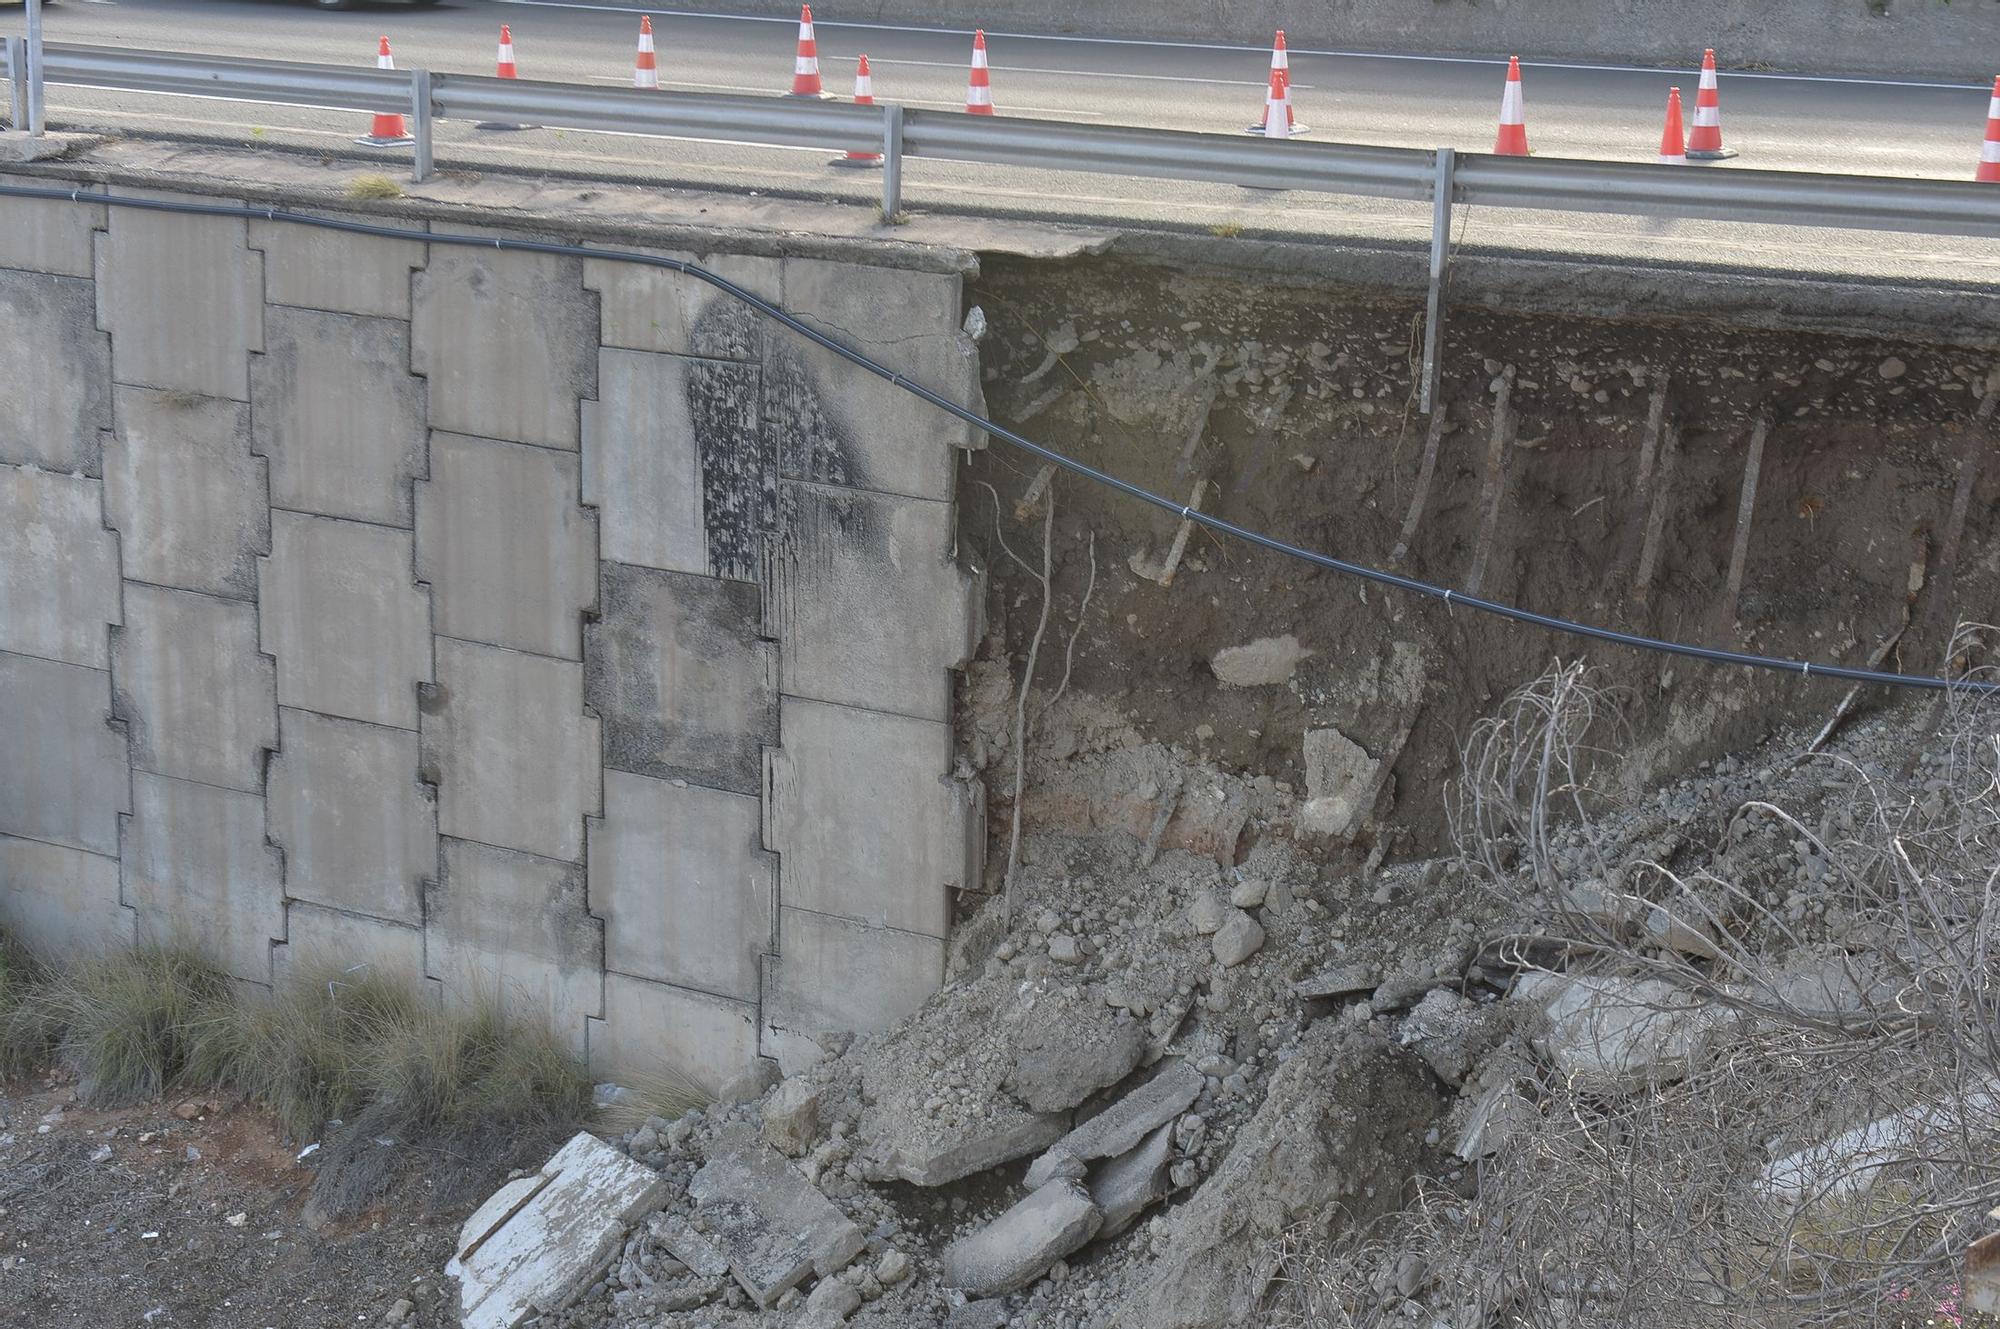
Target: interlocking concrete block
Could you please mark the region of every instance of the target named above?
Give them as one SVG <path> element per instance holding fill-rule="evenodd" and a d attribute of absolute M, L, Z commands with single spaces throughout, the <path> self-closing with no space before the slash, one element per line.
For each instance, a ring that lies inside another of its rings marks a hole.
<path fill-rule="evenodd" d="M 281 746 L 268 765 L 269 838 L 286 852 L 287 895 L 355 913 L 414 924 L 422 921 L 422 882 L 437 872 L 436 812 L 429 790 L 418 781 L 418 735 L 413 732 L 285 709 L 280 711 Z"/>
<path fill-rule="evenodd" d="M 273 306 L 267 313 L 267 352 L 251 364 L 251 396 L 256 434 L 252 448 L 269 459 L 273 506 L 405 527 L 411 526 L 411 480 L 425 473 L 425 383 L 409 373 L 409 326 L 400 321 Z"/>
<path fill-rule="evenodd" d="M 772 950 L 778 860 L 761 846 L 759 799 L 609 770 L 605 774 L 605 817 L 589 823 L 588 868 L 591 903 L 605 922 L 607 968 L 623 973 L 755 1003 L 760 990 L 762 957 Z"/>
<path fill-rule="evenodd" d="M 594 516 L 579 505 L 578 459 L 549 449 L 439 433 L 432 436 L 430 480 L 416 483 L 417 575 L 431 584 L 437 633 L 574 660 L 581 658 L 581 614 L 595 603 L 597 592 L 597 536 Z"/>
<path fill-rule="evenodd" d="M 95 324 L 95 295 L 92 281 L 0 270 L 0 346 L 7 347 L 7 371 L 0 374 L 0 463 L 34 465 L 67 473 L 101 475 L 101 434 L 111 426 L 110 340 Z"/>
<path fill-rule="evenodd" d="M 7 769 L 0 776 L 0 832 L 106 854 L 118 852 L 118 814 L 130 810 L 129 775 L 125 736 L 111 724 L 111 677 L 107 672 L 28 656 L 0 653 L 0 751 Z"/>
<path fill-rule="evenodd" d="M 266 256 L 265 299 L 273 306 L 294 306 L 359 315 L 409 320 L 411 272 L 424 266 L 427 246 L 419 242 L 331 231 L 292 224 L 252 221 L 249 225 L 249 245 Z M 380 217 L 325 214 L 341 219 L 379 223 Z M 397 219 L 399 227 L 424 229 L 426 222 Z"/>
<path fill-rule="evenodd" d="M 767 961 L 763 998 L 762 1054 L 777 1059 L 787 1075 L 795 1073 L 821 1056 L 818 1040 L 830 1032 L 881 1032 L 918 1007 L 943 984 L 945 943 L 938 938 L 862 924 L 788 907 L 780 910 L 779 953 Z"/>
<path fill-rule="evenodd" d="M 766 844 L 782 856 L 785 905 L 941 938 L 949 925 L 948 893 L 974 882 L 966 824 L 972 807 L 964 787 L 951 779 L 951 728 L 943 723 L 786 697 L 782 709 L 783 748 L 767 749 Z M 897 827 L 895 835 L 857 833 L 868 827 Z"/>
<path fill-rule="evenodd" d="M 575 450 L 578 445 L 579 399 L 596 395 L 596 352 L 599 324 L 596 294 L 583 288 L 581 259 L 521 253 L 433 247 L 428 267 L 413 277 L 413 371 L 429 378 L 431 424 L 436 428 L 496 439 Z"/>
<path fill-rule="evenodd" d="M 112 373 L 117 383 L 183 391 L 238 401 L 248 401 L 248 354 L 263 349 L 263 256 L 248 247 L 244 220 L 113 208 L 95 251 L 99 327 L 112 334 Z M 142 196 L 175 199 L 183 196 L 129 190 Z M 189 201 L 215 203 L 211 197 Z"/>
<path fill-rule="evenodd" d="M 0 649 L 101 669 L 108 668 L 108 625 L 121 620 L 117 538 L 103 526 L 102 482 L 25 467 L 0 464 Z"/>
<path fill-rule="evenodd" d="M 754 578 L 766 536 L 775 522 L 777 471 L 775 449 L 760 422 L 760 369 L 752 365 L 607 349 L 600 353 L 599 400 L 583 402 L 585 501 L 599 508 L 603 525 L 603 557 L 630 564 L 741 579 Z"/>
<path fill-rule="evenodd" d="M 272 514 L 272 554 L 259 564 L 259 611 L 262 648 L 276 658 L 277 700 L 282 705 L 412 730 L 418 726 L 417 686 L 432 679 L 429 597 L 414 581 L 411 533 L 379 526 L 279 511 Z"/>
<path fill-rule="evenodd" d="M 761 789 L 763 746 L 778 742 L 778 648 L 760 637 L 760 598 L 754 585 L 608 563 L 603 565 L 601 614 L 585 631 L 585 700 L 603 723 L 607 767 L 750 794 Z"/>
<path fill-rule="evenodd" d="M 983 435 L 878 376 L 859 372 L 832 353 L 796 337 L 772 337 L 769 342 L 765 378 L 765 424 L 782 442 L 781 466 L 786 477 L 938 500 L 950 499 L 959 450 L 983 446 Z M 783 306 L 810 325 L 959 404 L 977 409 L 982 406 L 976 346 L 959 330 L 960 280 L 956 275 L 904 271 L 817 260 L 785 259 Z"/>
<path fill-rule="evenodd" d="M 754 361 L 761 357 L 767 322 L 748 306 L 706 282 L 671 270 L 596 259 L 584 260 L 583 285 L 600 293 L 603 346 L 725 360 Z M 647 250 L 643 252 L 691 261 L 775 303 L 781 299 L 781 261 L 754 256 Z"/>
<path fill-rule="evenodd" d="M 578 1133 L 533 1176 L 510 1180 L 465 1221 L 445 1273 L 460 1284 L 461 1315 L 452 1318 L 465 1329 L 510 1329 L 526 1320 L 560 1312 L 615 1258 L 629 1228 L 655 1210 L 669 1197 L 664 1177 L 588 1133 Z"/>
<path fill-rule="evenodd" d="M 11 939 L 36 954 L 54 958 L 116 950 L 130 945 L 134 938 L 134 913 L 120 903 L 119 863 L 116 858 L 34 840 L 0 835 L 0 926 Z"/>
<path fill-rule="evenodd" d="M 758 1050 L 758 1016 L 755 1004 L 649 981 L 616 972 L 605 973 L 605 1019 L 592 1024 L 590 1034 L 590 1067 L 593 1080 L 633 1084 L 677 1072 L 711 1094 L 753 1063 Z"/>
<path fill-rule="evenodd" d="M 191 944 L 214 957 L 234 977 L 263 984 L 271 980 L 271 944 L 284 939 L 285 911 L 281 855 L 265 841 L 264 800 L 257 795 L 135 771 L 133 778 L 133 815 L 125 825 L 121 858 L 124 899 L 137 910 L 137 933 L 142 941 Z"/>
<path fill-rule="evenodd" d="M 119 386 L 115 391 L 115 432 L 103 448 L 108 523 L 121 534 L 124 576 L 135 580 L 247 599 L 256 593 L 255 557 L 269 550 L 269 516 L 265 461 L 250 454 L 249 408 L 238 402 Z"/>
<path fill-rule="evenodd" d="M 128 724 L 134 769 L 261 794 L 263 753 L 277 744 L 276 692 L 272 662 L 258 651 L 256 605 L 206 595 L 128 582 L 125 589 L 125 624 L 113 634 L 112 663 L 116 714 Z"/>
<path fill-rule="evenodd" d="M 784 693 L 944 721 L 950 716 L 952 671 L 970 658 L 977 641 L 975 579 L 956 565 L 953 507 L 949 504 L 787 482 L 783 487 L 784 522 L 766 569 L 767 634 L 781 641 Z"/>
<path fill-rule="evenodd" d="M 428 973 L 443 982 L 447 1001 L 459 1007 L 491 1006 L 510 1020 L 547 1028 L 579 1054 L 586 1052 L 586 1019 L 602 1015 L 603 931 L 587 909 L 583 868 L 575 865 L 460 840 L 443 840 L 440 876 L 427 892 L 425 916 Z"/>
<path fill-rule="evenodd" d="M 581 665 L 443 637 L 437 641 L 438 705 L 424 715 L 421 730 L 425 779 L 437 786 L 440 833 L 572 862 L 578 861 L 583 845 L 583 817 L 600 813 L 599 724 L 583 710 Z"/>
<path fill-rule="evenodd" d="M 72 203 L 67 201 L 9 198 L 0 203 L 0 267 L 89 279 L 93 277 L 93 232 L 106 226 L 106 209 L 102 204 Z"/>
<path fill-rule="evenodd" d="M 286 906 L 285 944 L 273 947 L 274 979 L 279 982 L 320 983 L 331 979 L 351 981 L 375 977 L 416 990 L 425 978 L 423 933 L 420 927 L 352 914 L 292 899 Z"/>

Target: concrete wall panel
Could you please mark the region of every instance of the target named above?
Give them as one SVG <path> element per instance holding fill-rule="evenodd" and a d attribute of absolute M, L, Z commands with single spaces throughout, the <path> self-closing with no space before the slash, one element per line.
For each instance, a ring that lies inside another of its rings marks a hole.
<path fill-rule="evenodd" d="M 858 372 L 830 352 L 794 336 L 770 340 L 764 384 L 766 424 L 781 441 L 781 466 L 784 477 L 940 500 L 950 499 L 960 450 L 982 445 L 983 435 L 877 376 Z M 966 406 L 981 406 L 976 347 L 958 328 L 959 278 L 953 275 L 861 267 L 813 260 L 785 260 L 784 307 L 805 322 Z"/>
<path fill-rule="evenodd" d="M 248 354 L 262 349 L 263 256 L 247 247 L 244 221 L 126 209 L 111 209 L 106 231 L 99 237 L 95 257 L 99 326 L 112 334 L 112 365 L 117 383 L 189 392 L 238 401 L 248 401 Z"/>
<path fill-rule="evenodd" d="M 284 940 L 285 915 L 281 856 L 265 842 L 264 801 L 257 795 L 135 771 L 133 779 L 133 815 L 126 824 L 122 849 L 124 899 L 137 910 L 137 932 L 142 940 L 196 945 L 216 958 L 233 977 L 260 983 L 271 981 L 271 942 Z"/>
<path fill-rule="evenodd" d="M 424 266 L 427 247 L 422 242 L 385 239 L 278 223 L 254 221 L 249 223 L 249 245 L 265 255 L 265 299 L 273 306 L 291 306 L 408 321 L 411 309 L 410 292 L 412 271 Z M 425 222 L 398 218 L 396 226 L 424 230 Z M 380 216 L 349 216 L 344 219 L 381 224 Z"/>
<path fill-rule="evenodd" d="M 789 1075 L 819 1056 L 817 1042 L 826 1032 L 881 1032 L 922 1004 L 943 982 L 945 943 L 938 938 L 865 925 L 787 907 L 780 912 L 778 954 L 768 962 L 763 997 L 763 1054 L 776 1058 Z"/>
<path fill-rule="evenodd" d="M 600 293 L 603 346 L 725 360 L 755 361 L 761 358 L 768 322 L 749 307 L 706 282 L 670 270 L 597 260 L 584 260 L 584 285 Z M 781 298 L 781 262 L 752 256 L 644 250 L 691 261 L 775 303 Z"/>
<path fill-rule="evenodd" d="M 428 972 L 444 984 L 447 1001 L 462 1007 L 494 1006 L 508 1017 L 548 1025 L 579 1054 L 585 1050 L 585 1019 L 602 1014 L 602 926 L 586 911 L 584 871 L 578 866 L 449 838 L 443 842 L 441 875 L 428 893 L 426 911 Z"/>
<path fill-rule="evenodd" d="M 0 270 L 0 345 L 7 348 L 6 373 L 0 373 L 0 463 L 34 465 L 67 473 L 101 475 L 101 433 L 111 427 L 110 341 L 95 324 L 95 290 L 92 281 Z"/>
<path fill-rule="evenodd" d="M 285 852 L 287 895 L 351 912 L 414 924 L 422 923 L 422 882 L 437 872 L 436 810 L 429 790 L 418 781 L 418 734 L 287 709 L 280 712 L 282 747 L 270 760 L 268 779 L 269 839 Z"/>
<path fill-rule="evenodd" d="M 375 978 L 416 988 L 425 980 L 424 934 L 422 928 L 346 913 L 293 899 L 286 907 L 286 942 L 273 948 L 274 977 L 277 981 L 336 982 Z"/>
<path fill-rule="evenodd" d="M 422 744 L 425 778 L 437 786 L 440 833 L 572 862 L 578 861 L 583 847 L 583 817 L 600 813 L 599 725 L 583 712 L 582 665 L 478 644 L 441 639 L 437 643 L 438 705 L 422 719 Z"/>
<path fill-rule="evenodd" d="M 278 704 L 413 730 L 418 726 L 417 686 L 432 679 L 429 596 L 414 581 L 411 533 L 378 526 L 280 511 L 273 514 L 272 554 L 258 566 L 261 647 L 275 657 Z"/>
<path fill-rule="evenodd" d="M 578 458 L 547 449 L 437 433 L 431 447 L 431 480 L 416 484 L 418 576 L 432 585 L 435 629 L 439 634 L 575 660 L 581 658 L 581 614 L 596 602 L 597 538 L 595 517 L 579 505 Z"/>
<path fill-rule="evenodd" d="M 969 658 L 977 643 L 974 580 L 956 565 L 953 508 L 948 504 L 786 482 L 782 534 L 767 565 L 767 633 L 785 643 L 782 660 L 785 693 L 945 721 L 951 711 L 951 671 Z"/>
<path fill-rule="evenodd" d="M 127 582 L 124 626 L 113 635 L 112 665 L 117 715 L 128 723 L 134 769 L 254 793 L 263 792 L 263 752 L 277 745 L 275 678 L 271 660 L 258 652 L 256 605 L 211 596 Z"/>
<path fill-rule="evenodd" d="M 103 527 L 102 482 L 24 467 L 0 465 L 0 649 L 104 670 L 109 664 L 107 625 L 121 621 L 118 539 Z"/>
<path fill-rule="evenodd" d="M 581 259 L 513 253 L 497 264 L 491 255 L 470 249 L 433 247 L 428 267 L 413 277 L 413 371 L 429 377 L 433 428 L 503 440 L 574 450 L 578 447 L 579 399 L 596 396 L 596 346 L 599 324 L 596 294 L 583 289 Z"/>
<path fill-rule="evenodd" d="M 252 363 L 251 389 L 256 435 L 252 448 L 270 459 L 271 502 L 277 507 L 406 527 L 412 524 L 412 479 L 425 473 L 425 383 L 409 373 L 409 327 L 405 322 L 274 306 L 267 315 L 267 352 Z"/>
<path fill-rule="evenodd" d="M 0 835 L 0 926 L 11 940 L 40 956 L 65 957 L 95 953 L 129 946 L 134 939 L 134 912 L 120 904 L 119 859 L 33 840 Z"/>
<path fill-rule="evenodd" d="M 249 408 L 238 402 L 120 386 L 115 393 L 115 433 L 103 446 L 108 523 L 121 534 L 124 576 L 136 580 L 249 600 L 256 592 L 255 557 L 269 550 L 269 516 L 265 461 L 250 454 Z"/>
<path fill-rule="evenodd" d="M 604 818 L 591 823 L 588 835 L 590 903 L 605 923 L 606 963 L 610 970 L 755 1003 L 758 996 L 762 957 L 772 949 L 778 861 L 761 847 L 759 799 L 607 770 Z"/>
<path fill-rule="evenodd" d="M 105 854 L 118 851 L 118 814 L 131 809 L 125 735 L 111 724 L 111 676 L 106 672 L 28 656 L 0 653 L 0 751 L 6 766 L 0 774 L 0 832 Z"/>
<path fill-rule="evenodd" d="M 952 735 L 947 724 L 785 697 L 782 710 L 783 748 L 768 750 L 766 844 L 782 856 L 784 905 L 943 938 L 949 921 L 948 892 L 973 884 L 966 829 L 971 805 L 950 778 Z M 898 828 L 897 835 L 861 833 L 861 828 Z"/>
<path fill-rule="evenodd" d="M 604 981 L 604 1019 L 592 1022 L 590 1033 L 590 1068 L 593 1080 L 632 1083 L 661 1074 L 661 1067 L 671 1067 L 710 1095 L 751 1063 L 759 1049 L 758 1006 L 609 972 Z"/>
<path fill-rule="evenodd" d="M 764 541 L 775 520 L 777 458 L 760 421 L 760 370 L 755 366 L 606 349 L 600 359 L 600 399 L 584 403 L 584 496 L 602 512 L 604 558 L 631 564 L 739 579 L 754 578 Z"/>
<path fill-rule="evenodd" d="M 763 746 L 778 741 L 777 647 L 760 637 L 760 599 L 754 586 L 608 563 L 603 565 L 601 616 L 586 627 L 585 700 L 603 723 L 605 764 L 611 768 L 755 795 L 761 786 Z"/>
<path fill-rule="evenodd" d="M 94 278 L 94 232 L 107 226 L 106 209 L 102 205 L 78 204 L 58 200 L 8 199 L 6 225 L 0 227 L 0 267 L 88 279 Z"/>

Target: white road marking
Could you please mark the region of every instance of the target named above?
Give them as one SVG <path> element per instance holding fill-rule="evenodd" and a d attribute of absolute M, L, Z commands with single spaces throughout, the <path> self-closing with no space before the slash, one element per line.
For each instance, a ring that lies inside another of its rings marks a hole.
<path fill-rule="evenodd" d="M 988 39 L 1220 52 L 1268 53 L 1269 48 L 1257 45 L 1011 32 L 988 30 Z M 632 14 L 650 13 L 661 18 L 684 18 L 796 26 L 797 19 L 785 16 L 755 16 L 657 8 L 643 10 L 629 5 L 572 0 L 494 0 L 499 3 L 531 7 Z M 1736 79 L 1961 91 L 1987 90 L 1983 84 L 1778 72 L 1724 70 L 1720 77 L 1725 81 Z M 1506 68 L 1507 57 L 1451 56 L 1324 49 L 1291 46 L 1289 55 Z M 1693 64 L 1685 71 L 1678 68 L 1535 59 L 1523 62 L 1525 68 L 1695 77 Z M 966 28 L 853 22 L 815 18 L 815 29 L 840 29 L 970 37 Z M 1155 76 L 1134 74 L 1125 77 L 1146 78 Z M 1083 76 L 1093 71 L 1068 71 Z"/>

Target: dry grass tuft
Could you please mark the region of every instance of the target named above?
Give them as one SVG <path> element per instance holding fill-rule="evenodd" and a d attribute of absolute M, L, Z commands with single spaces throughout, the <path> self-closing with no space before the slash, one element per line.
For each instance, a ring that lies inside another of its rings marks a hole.
<path fill-rule="evenodd" d="M 404 198 L 404 190 L 396 181 L 385 175 L 370 173 L 355 177 L 346 187 L 345 194 L 352 201 L 388 201 Z"/>

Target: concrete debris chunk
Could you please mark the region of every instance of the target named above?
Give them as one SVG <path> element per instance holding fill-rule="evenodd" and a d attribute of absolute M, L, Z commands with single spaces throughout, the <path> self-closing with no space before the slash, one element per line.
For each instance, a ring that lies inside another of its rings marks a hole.
<path fill-rule="evenodd" d="M 1262 926 L 1245 911 L 1231 908 L 1229 916 L 1211 940 L 1214 958 L 1225 967 L 1233 967 L 1242 963 L 1256 953 L 1264 944 L 1265 932 Z"/>
<path fill-rule="evenodd" d="M 507 1182 L 466 1221 L 446 1273 L 461 1283 L 462 1324 L 467 1329 L 510 1329 L 532 1315 L 553 1313 L 565 1307 L 617 1253 L 626 1229 L 660 1205 L 666 1196 L 666 1180 L 588 1133 L 579 1133 L 554 1154 L 537 1174 Z"/>
<path fill-rule="evenodd" d="M 804 1156 L 811 1148 L 817 1133 L 819 1094 L 808 1082 L 795 1078 L 784 1081 L 770 1095 L 762 1109 L 763 1132 L 765 1141 L 780 1152 L 794 1158 Z"/>
<path fill-rule="evenodd" d="M 1513 1137 L 1532 1128 L 1537 1115 L 1535 1107 L 1510 1082 L 1489 1087 L 1475 1103 L 1467 1117 L 1454 1149 L 1456 1156 L 1468 1164 L 1502 1152 Z"/>
<path fill-rule="evenodd" d="M 1093 1170 L 1086 1185 L 1092 1199 L 1105 1216 L 1097 1238 L 1108 1239 L 1122 1234 L 1146 1209 L 1166 1196 L 1174 1126 L 1169 1122 L 1156 1128 L 1137 1148 Z"/>
<path fill-rule="evenodd" d="M 1311 655 L 1291 634 L 1285 636 L 1258 639 L 1246 644 L 1220 650 L 1211 659 L 1211 669 L 1218 681 L 1228 686 L 1243 687 L 1283 684 L 1291 680 L 1299 663 Z"/>
<path fill-rule="evenodd" d="M 1030 1031 L 1015 1052 L 1003 1087 L 1031 1110 L 1041 1113 L 1065 1112 L 1097 1090 L 1115 1084 L 1138 1067 L 1145 1049 L 1145 1029 L 1135 1022 L 1117 1023 L 1113 1012 L 1101 1005 L 1093 1005 L 1090 1015 L 1071 1023 L 1048 1025 Z"/>
<path fill-rule="evenodd" d="M 800 1329 L 831 1329 L 845 1322 L 862 1303 L 861 1293 L 848 1284 L 836 1278 L 823 1278 L 807 1298 L 803 1313 L 798 1322 Z"/>
<path fill-rule="evenodd" d="M 1293 991 L 1302 998 L 1333 998 L 1365 993 L 1373 990 L 1377 984 L 1378 972 L 1374 966 L 1365 962 L 1353 962 L 1332 967 L 1294 984 Z"/>
<path fill-rule="evenodd" d="M 1113 1105 L 1064 1136 L 1030 1166 L 1024 1184 L 1038 1188 L 1079 1162 L 1115 1157 L 1133 1150 L 1147 1135 L 1183 1112 L 1199 1095 L 1205 1082 L 1201 1074 L 1186 1062 L 1177 1060 L 1146 1084 L 1130 1092 Z"/>
<path fill-rule="evenodd" d="M 694 1273 L 706 1278 L 726 1277 L 729 1271 L 728 1261 L 708 1238 L 695 1231 L 679 1215 L 656 1215 L 649 1225 L 652 1232 L 668 1252 Z"/>
<path fill-rule="evenodd" d="M 1352 838 L 1371 810 L 1377 793 L 1378 763 L 1361 747 L 1335 729 L 1307 730 L 1303 743 L 1308 797 L 1298 812 L 1298 827 L 1303 833 L 1341 839 Z"/>
<path fill-rule="evenodd" d="M 864 1116 L 861 1134 L 877 1148 L 862 1159 L 864 1174 L 870 1181 L 901 1180 L 925 1187 L 937 1187 L 1042 1150 L 1062 1137 L 1069 1123 L 1067 1113 L 1029 1113 L 1011 1109 L 986 1116 L 948 1131 L 925 1129 L 927 1124 L 907 1119 L 891 1119 L 886 1112 Z"/>
<path fill-rule="evenodd" d="M 970 1301 L 954 1308 L 946 1319 L 945 1329 L 1006 1329 L 1009 1319 L 1005 1301 L 998 1299 Z"/>
<path fill-rule="evenodd" d="M 761 1097 L 780 1081 L 782 1072 L 775 1061 L 760 1057 L 753 1061 L 751 1065 L 725 1082 L 717 1093 L 717 1102 L 725 1104 L 748 1103 Z"/>
<path fill-rule="evenodd" d="M 1063 1179 L 1040 1187 L 986 1226 L 949 1244 L 942 1257 L 945 1284 L 978 1296 L 997 1296 L 1018 1290 L 1035 1281 L 1057 1261 L 1086 1244 L 1100 1228 L 1104 1217 L 1082 1185 Z"/>
<path fill-rule="evenodd" d="M 741 1128 L 722 1136 L 688 1189 L 734 1276 L 761 1308 L 769 1309 L 782 1294 L 813 1275 L 826 1279 L 847 1265 L 866 1245 L 862 1231 L 776 1152 Z"/>
<path fill-rule="evenodd" d="M 1662 981 L 1541 973 L 1526 973 L 1515 985 L 1512 997 L 1541 1005 L 1547 1018 L 1547 1029 L 1538 1041 L 1543 1052 L 1562 1074 L 1590 1079 L 1609 1089 L 1630 1089 L 1680 1078 L 1706 1041 L 1735 1022 L 1736 1014 L 1723 1007 L 1701 1003 L 1679 988 Z"/>

